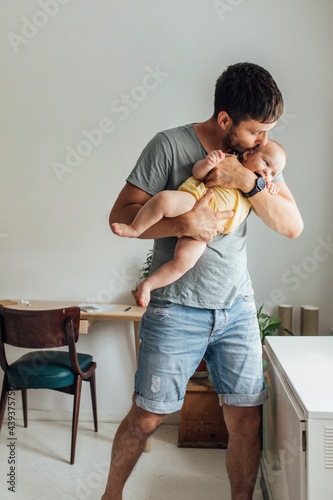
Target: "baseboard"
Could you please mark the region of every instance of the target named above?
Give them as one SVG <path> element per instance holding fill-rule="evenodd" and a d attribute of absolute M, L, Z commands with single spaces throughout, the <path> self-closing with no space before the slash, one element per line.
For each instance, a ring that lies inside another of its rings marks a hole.
<path fill-rule="evenodd" d="M 263 457 L 261 457 L 260 462 L 260 484 L 263 497 L 264 500 L 270 500 L 273 498 L 269 483 L 268 477 L 266 471 L 264 464 Z"/>
<path fill-rule="evenodd" d="M 62 411 L 40 410 L 28 410 L 28 420 L 33 421 L 49 421 L 72 422 L 72 411 Z M 126 414 L 117 414 L 106 412 L 98 412 L 98 422 L 103 423 L 120 423 L 125 418 Z M 167 415 L 163 423 L 170 425 L 179 425 L 179 411 L 173 414 Z M 92 413 L 88 412 L 80 411 L 79 418 L 79 422 L 93 422 Z M 19 420 L 23 420 L 23 415 L 21 410 L 17 412 L 16 417 Z M 7 422 L 6 417 L 3 422 Z"/>

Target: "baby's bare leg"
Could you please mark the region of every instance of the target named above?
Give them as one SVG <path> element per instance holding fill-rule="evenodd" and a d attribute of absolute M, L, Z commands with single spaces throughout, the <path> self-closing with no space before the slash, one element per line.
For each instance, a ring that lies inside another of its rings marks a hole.
<path fill-rule="evenodd" d="M 138 237 L 148 229 L 164 217 L 172 218 L 183 214 L 189 211 L 194 207 L 196 200 L 190 193 L 179 191 L 173 191 L 162 191 L 157 194 L 147 201 L 139 211 L 131 224 L 112 223 L 111 227 L 112 231 L 119 236 L 126 237 Z"/>
<path fill-rule="evenodd" d="M 178 240 L 175 250 L 174 259 L 166 263 L 144 281 L 140 283 L 138 287 L 139 291 L 139 301 L 142 306 L 146 307 L 150 300 L 150 294 L 152 290 L 165 286 L 177 280 L 196 264 L 206 248 L 206 243 L 194 239 L 189 237 L 183 237 Z"/>

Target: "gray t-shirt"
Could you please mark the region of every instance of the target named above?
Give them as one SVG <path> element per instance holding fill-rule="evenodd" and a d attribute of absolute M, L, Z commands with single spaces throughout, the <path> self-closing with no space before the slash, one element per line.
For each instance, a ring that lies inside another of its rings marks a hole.
<path fill-rule="evenodd" d="M 253 290 L 247 267 L 246 242 L 247 229 L 246 219 L 234 233 L 217 235 L 206 249 L 196 265 L 178 280 L 170 285 L 152 291 L 152 297 L 194 307 L 211 309 L 228 308 L 241 298 L 245 296 L 253 296 Z M 162 190 L 175 190 L 191 175 L 194 163 L 205 157 L 207 153 L 198 138 L 192 124 L 183 126 L 158 133 L 145 147 L 127 181 L 137 187 L 151 195 L 155 195 Z M 173 258 L 177 238 L 161 238 L 154 241 L 153 258 L 150 272 L 153 272 L 166 262 Z M 282 174 L 274 180 L 283 181 Z"/>

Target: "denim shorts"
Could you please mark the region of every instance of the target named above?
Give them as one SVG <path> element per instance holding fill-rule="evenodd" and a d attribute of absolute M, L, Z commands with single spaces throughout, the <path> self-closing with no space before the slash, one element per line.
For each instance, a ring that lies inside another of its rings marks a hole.
<path fill-rule="evenodd" d="M 138 358 L 138 367 L 135 377 L 135 389 L 133 399 L 136 405 L 150 412 L 165 414 L 177 411 L 182 407 L 188 381 L 195 371 L 203 357 L 206 361 L 208 369 L 218 394 L 221 406 L 225 404 L 245 407 L 261 405 L 267 398 L 262 371 L 262 350 L 254 300 L 250 297 L 240 300 L 228 309 L 202 309 L 175 304 L 170 302 L 151 300 L 141 321 L 139 330 L 140 346 Z"/>

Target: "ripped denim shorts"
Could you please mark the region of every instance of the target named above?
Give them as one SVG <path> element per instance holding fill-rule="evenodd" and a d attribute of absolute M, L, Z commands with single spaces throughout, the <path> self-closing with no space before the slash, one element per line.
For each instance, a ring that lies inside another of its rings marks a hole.
<path fill-rule="evenodd" d="M 135 388 L 133 400 L 138 406 L 150 412 L 164 414 L 178 411 L 182 406 L 188 380 L 195 371 L 202 358 L 206 360 L 209 371 L 220 399 L 220 405 L 227 404 L 239 406 L 256 406 L 262 404 L 267 398 L 262 371 L 262 352 L 255 304 L 253 298 L 244 297 L 228 309 L 202 309 L 180 305 L 165 301 L 151 300 L 140 324 L 139 337 L 141 341 L 138 359 L 138 367 L 135 377 Z"/>

